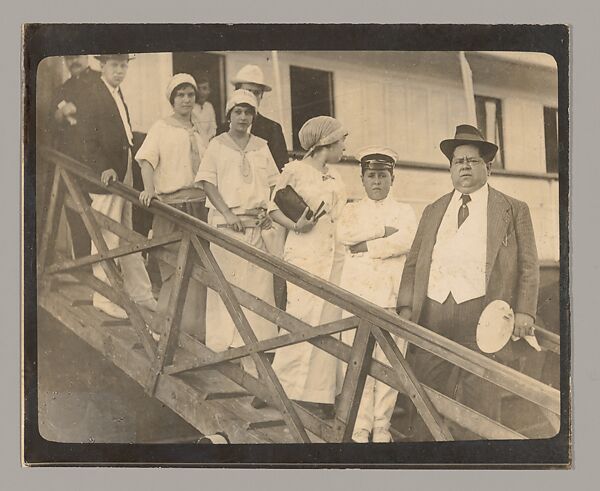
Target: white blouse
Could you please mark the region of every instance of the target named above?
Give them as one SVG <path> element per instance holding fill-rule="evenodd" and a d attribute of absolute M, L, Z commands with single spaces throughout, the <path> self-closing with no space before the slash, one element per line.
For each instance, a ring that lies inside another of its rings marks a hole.
<path fill-rule="evenodd" d="M 271 154 L 266 141 L 251 134 L 245 149 L 240 149 L 228 133 L 222 133 L 211 140 L 202 159 L 198 172 L 195 178 L 196 182 L 202 181 L 211 183 L 216 186 L 221 196 L 229 208 L 251 209 L 256 208 L 266 208 L 270 198 L 270 187 L 274 185 L 279 173 Z M 215 209 L 214 205 L 207 199 L 207 207 Z"/>
<path fill-rule="evenodd" d="M 142 145 L 134 158 L 141 164 L 142 159 L 148 161 L 154 169 L 154 184 L 157 194 L 171 193 L 182 189 L 193 187 L 195 175 L 193 167 L 193 159 L 190 138 L 190 130 L 179 123 L 170 116 L 155 122 L 150 129 Z M 194 131 L 192 136 L 196 139 L 200 160 L 206 148 L 206 140 L 198 131 Z"/>

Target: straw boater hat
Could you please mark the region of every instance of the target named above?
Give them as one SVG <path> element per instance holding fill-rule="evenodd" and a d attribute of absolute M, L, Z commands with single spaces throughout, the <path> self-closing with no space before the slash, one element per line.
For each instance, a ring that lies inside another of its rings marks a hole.
<path fill-rule="evenodd" d="M 116 59 L 122 61 L 129 61 L 135 58 L 135 55 L 131 54 L 104 54 L 100 55 L 95 55 L 94 57 L 102 63 L 104 63 L 109 59 Z"/>
<path fill-rule="evenodd" d="M 473 126 L 464 124 L 456 127 L 455 136 L 453 139 L 449 139 L 443 140 L 440 144 L 440 149 L 451 162 L 455 148 L 461 145 L 473 145 L 479 148 L 483 159 L 487 162 L 492 161 L 498 150 L 498 146 L 493 143 L 486 141 L 479 130 Z"/>
<path fill-rule="evenodd" d="M 258 66 L 254 65 L 244 65 L 238 72 L 230 81 L 233 85 L 244 83 L 250 83 L 260 85 L 262 86 L 264 91 L 268 92 L 272 90 L 272 88 L 264 82 L 264 76 L 262 70 Z"/>
<path fill-rule="evenodd" d="M 398 156 L 396 152 L 390 148 L 381 146 L 369 146 L 358 151 L 357 156 L 363 172 L 366 170 L 387 170 L 393 172 L 395 164 L 398 159 Z"/>

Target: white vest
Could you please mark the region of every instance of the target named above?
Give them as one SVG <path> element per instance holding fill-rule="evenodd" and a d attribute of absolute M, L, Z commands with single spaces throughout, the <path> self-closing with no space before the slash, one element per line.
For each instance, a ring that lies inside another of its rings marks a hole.
<path fill-rule="evenodd" d="M 486 292 L 487 217 L 488 186 L 486 185 L 471 194 L 472 201 L 468 203 L 469 215 L 462 225 L 458 229 L 458 210 L 462 204 L 460 192 L 455 191 L 440 225 L 437 235 L 432 257 L 427 296 L 440 303 L 444 303 L 451 292 L 457 304 L 483 296 Z"/>

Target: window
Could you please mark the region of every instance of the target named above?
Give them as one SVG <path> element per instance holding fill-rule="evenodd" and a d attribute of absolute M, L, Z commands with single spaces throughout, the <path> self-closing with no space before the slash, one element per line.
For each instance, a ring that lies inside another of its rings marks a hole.
<path fill-rule="evenodd" d="M 558 113 L 557 108 L 551 107 L 544 107 L 544 125 L 545 143 L 546 165 L 546 171 L 550 173 L 558 173 Z"/>
<path fill-rule="evenodd" d="M 299 142 L 298 133 L 303 124 L 310 118 L 321 115 L 334 116 L 333 97 L 333 76 L 332 72 L 301 67 L 294 66 L 290 66 L 291 105 L 292 111 L 293 146 L 294 150 L 302 150 Z"/>
<path fill-rule="evenodd" d="M 499 149 L 492 163 L 492 168 L 504 168 L 503 143 L 502 118 L 502 109 L 501 100 L 496 98 L 480 96 L 476 95 L 475 98 L 477 125 L 486 140 L 498 145 Z"/>

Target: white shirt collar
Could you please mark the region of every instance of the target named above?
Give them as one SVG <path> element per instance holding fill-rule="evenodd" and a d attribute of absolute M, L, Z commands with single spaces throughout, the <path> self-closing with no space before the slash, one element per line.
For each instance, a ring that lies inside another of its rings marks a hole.
<path fill-rule="evenodd" d="M 486 184 L 477 190 L 469 194 L 473 203 L 480 203 L 485 202 L 486 204 L 489 192 L 489 186 L 486 182 Z M 452 201 L 456 203 L 461 202 L 460 204 L 462 204 L 461 196 L 464 194 L 455 189 L 453 194 Z"/>
<path fill-rule="evenodd" d="M 118 92 L 119 86 L 115 87 L 111 86 L 108 82 L 104 77 L 105 76 L 101 76 L 101 79 L 104 83 L 112 95 L 115 96 Z"/>

